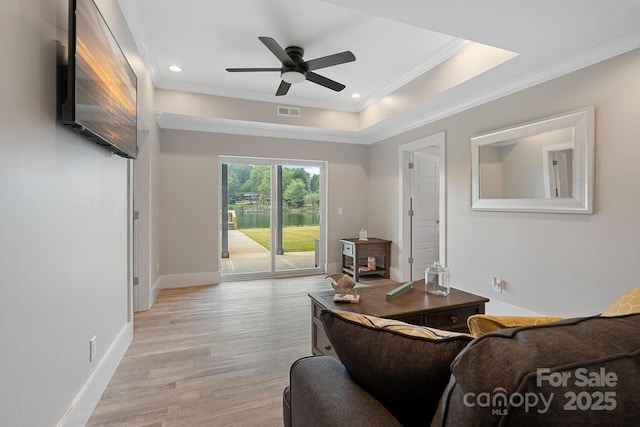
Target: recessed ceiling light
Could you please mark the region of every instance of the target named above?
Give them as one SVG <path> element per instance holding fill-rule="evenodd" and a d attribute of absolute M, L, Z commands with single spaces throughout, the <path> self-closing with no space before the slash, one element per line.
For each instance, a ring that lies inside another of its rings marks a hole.
<path fill-rule="evenodd" d="M 357 98 L 360 98 L 361 96 L 361 94 L 359 93 L 354 93 L 350 96 L 355 99 Z"/>
<path fill-rule="evenodd" d="M 182 68 L 176 65 L 171 65 L 170 67 L 169 65 L 169 70 L 177 73 L 182 71 Z"/>

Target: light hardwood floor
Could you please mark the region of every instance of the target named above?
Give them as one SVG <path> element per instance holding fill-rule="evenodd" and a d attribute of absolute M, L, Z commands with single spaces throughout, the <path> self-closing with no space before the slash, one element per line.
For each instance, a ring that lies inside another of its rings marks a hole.
<path fill-rule="evenodd" d="M 281 394 L 288 382 L 289 367 L 296 359 L 310 354 L 311 345 L 309 292 L 330 289 L 328 280 L 321 276 L 224 283 L 220 285 L 162 290 L 150 311 L 135 314 L 133 341 L 89 421 L 87 426 L 167 427 L 172 426 L 282 426 Z"/>

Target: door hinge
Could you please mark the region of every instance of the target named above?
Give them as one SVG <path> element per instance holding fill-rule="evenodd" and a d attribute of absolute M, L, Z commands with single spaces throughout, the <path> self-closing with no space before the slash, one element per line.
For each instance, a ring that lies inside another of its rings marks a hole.
<path fill-rule="evenodd" d="M 139 285 L 139 277 L 133 277 L 133 286 L 135 286 Z"/>
<path fill-rule="evenodd" d="M 408 165 L 408 169 L 414 169 L 414 162 L 409 162 Z"/>
<path fill-rule="evenodd" d="M 414 259 L 413 257 L 409 257 L 408 260 L 409 264 L 413 264 L 414 263 Z"/>
<path fill-rule="evenodd" d="M 133 220 L 138 220 L 139 218 L 139 211 L 134 211 L 133 214 Z"/>
<path fill-rule="evenodd" d="M 408 212 L 408 216 L 410 217 L 414 216 L 414 210 L 412 209 L 411 208 Z"/>

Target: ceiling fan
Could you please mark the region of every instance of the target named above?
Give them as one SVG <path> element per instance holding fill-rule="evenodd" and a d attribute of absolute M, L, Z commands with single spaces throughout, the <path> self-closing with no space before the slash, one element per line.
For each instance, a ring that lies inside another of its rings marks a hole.
<path fill-rule="evenodd" d="M 276 92 L 276 96 L 281 96 L 286 95 L 292 84 L 300 83 L 307 80 L 335 91 L 342 91 L 346 86 L 342 84 L 313 72 L 315 70 L 345 63 L 355 61 L 355 57 L 352 52 L 347 51 L 318 58 L 307 61 L 303 60 L 304 51 L 301 47 L 295 46 L 290 46 L 283 49 L 272 37 L 259 37 L 259 40 L 282 62 L 282 67 L 278 68 L 225 68 L 229 72 L 280 72 L 282 80 Z"/>

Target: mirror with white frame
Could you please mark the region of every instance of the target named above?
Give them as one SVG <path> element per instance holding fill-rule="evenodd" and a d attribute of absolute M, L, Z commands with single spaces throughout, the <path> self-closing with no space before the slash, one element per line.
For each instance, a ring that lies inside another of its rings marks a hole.
<path fill-rule="evenodd" d="M 593 214 L 594 129 L 594 111 L 593 106 L 580 110 L 471 137 L 472 183 L 472 209 L 488 211 L 577 213 Z"/>

